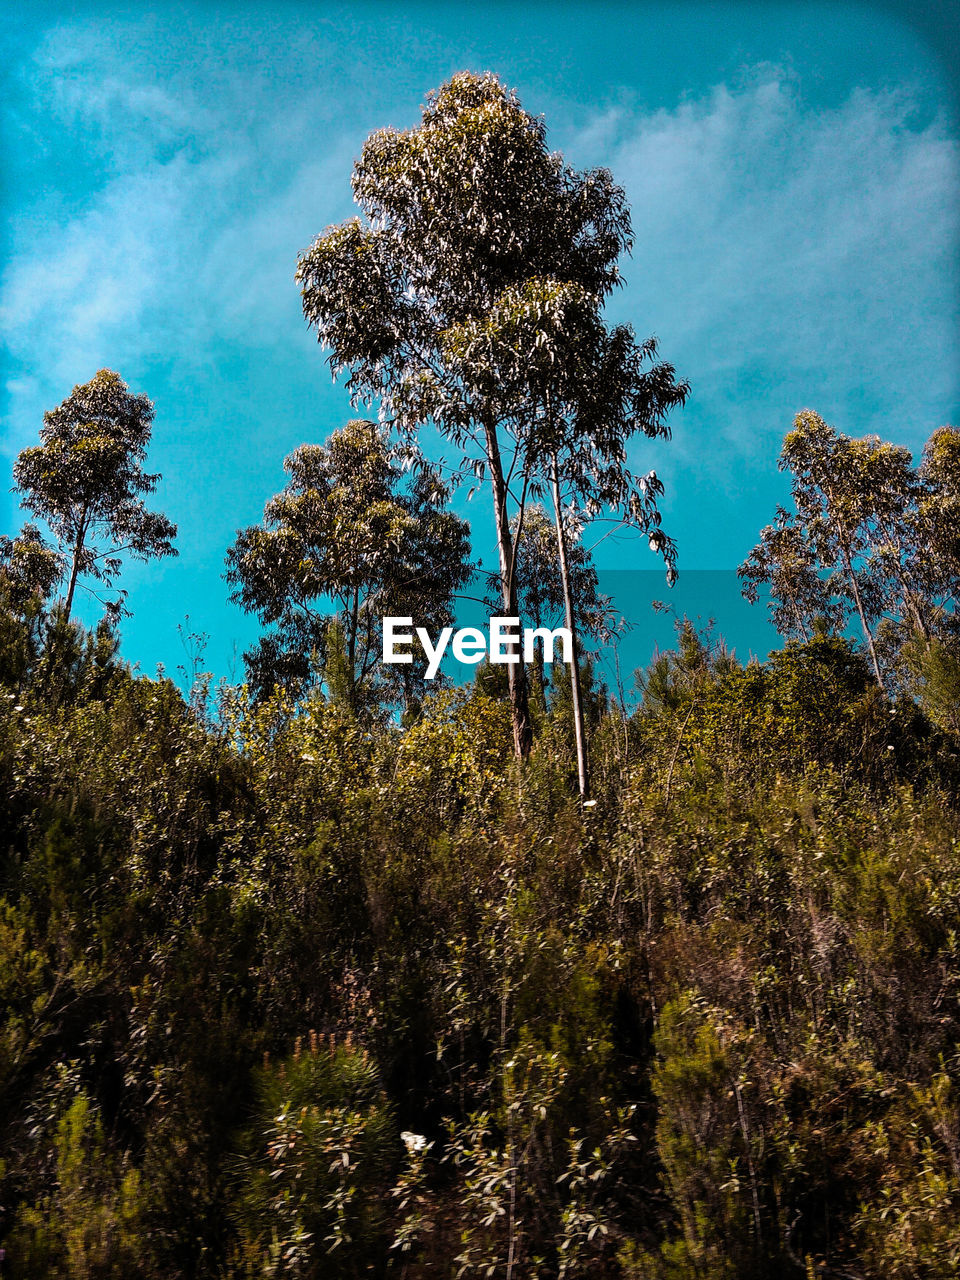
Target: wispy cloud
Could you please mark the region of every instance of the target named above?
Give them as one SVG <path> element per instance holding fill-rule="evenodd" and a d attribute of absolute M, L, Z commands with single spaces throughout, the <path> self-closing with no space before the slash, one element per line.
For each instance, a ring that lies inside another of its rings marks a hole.
<path fill-rule="evenodd" d="M 743 422 L 754 404 L 820 401 L 828 412 L 850 412 L 847 430 L 928 431 L 938 425 L 937 410 L 960 389 L 957 301 L 960 294 L 960 155 L 943 119 L 922 120 L 910 93 L 856 91 L 835 110 L 810 110 L 795 78 L 778 68 L 761 66 L 737 87 L 718 85 L 707 95 L 638 120 L 622 110 L 597 121 L 583 142 L 625 183 L 638 240 L 618 309 L 661 335 L 665 351 L 693 378 L 696 400 L 744 453 L 756 446 L 756 429 L 782 434 L 788 422 Z"/>
<path fill-rule="evenodd" d="M 102 174 L 100 184 L 71 201 L 58 197 L 24 202 L 11 219 L 11 256 L 0 286 L 0 322 L 14 371 L 6 386 L 12 427 L 5 445 L 13 454 L 35 434 L 40 409 L 105 363 L 127 369 L 154 358 L 203 365 L 225 341 L 268 348 L 302 332 L 293 280 L 296 255 L 328 220 L 343 216 L 349 207 L 350 140 L 332 129 L 308 156 L 300 150 L 314 120 L 324 118 L 322 86 L 271 111 L 238 110 L 239 82 L 208 102 L 144 81 L 137 66 L 118 66 L 72 36 L 49 40 L 38 50 L 31 70 L 31 109 L 16 122 L 22 131 L 69 135 L 90 153 L 83 161 Z"/>
<path fill-rule="evenodd" d="M 638 242 L 616 310 L 662 338 L 664 353 L 694 382 L 695 404 L 742 453 L 753 451 L 758 434 L 782 432 L 784 422 L 763 417 L 772 395 L 860 413 L 855 429 L 879 428 L 894 403 L 914 426 L 957 389 L 957 328 L 958 150 L 940 119 L 920 122 L 909 94 L 857 92 L 833 111 L 809 110 L 796 80 L 778 68 L 760 67 L 737 86 L 721 85 L 674 108 L 643 116 L 625 107 L 597 116 L 573 143 L 582 162 L 606 163 L 628 190 Z M 292 277 L 295 255 L 324 224 L 349 212 L 348 171 L 357 143 L 347 102 L 332 119 L 327 85 L 272 102 L 256 85 L 246 109 L 240 71 L 222 71 L 218 91 L 200 100 L 188 84 L 150 82 L 140 67 L 59 38 L 39 49 L 33 70 L 35 119 L 84 136 L 103 164 L 103 181 L 76 205 L 26 205 L 13 227 L 13 253 L 2 283 L 0 310 L 15 373 L 7 385 L 14 452 L 34 433 L 39 408 L 104 362 L 130 367 L 159 354 L 182 361 L 203 360 L 212 340 L 265 347 L 303 338 Z"/>
<path fill-rule="evenodd" d="M 20 243 L 5 277 L 2 298 L 3 323 L 10 350 L 27 365 L 44 367 L 54 378 L 79 365 L 84 367 L 117 341 L 128 347 L 131 334 L 144 333 L 148 312 L 158 304 L 171 278 L 182 269 L 187 200 L 202 193 L 202 179 L 177 157 L 172 162 L 115 178 L 99 193 L 91 208 L 61 223 L 49 225 L 33 237 L 29 249 Z"/>

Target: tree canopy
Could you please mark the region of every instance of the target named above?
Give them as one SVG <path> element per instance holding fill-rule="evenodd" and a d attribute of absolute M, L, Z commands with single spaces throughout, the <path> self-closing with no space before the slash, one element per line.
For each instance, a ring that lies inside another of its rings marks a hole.
<path fill-rule="evenodd" d="M 960 430 L 941 426 L 929 439 L 918 467 L 907 450 L 871 435 L 857 440 L 838 432 L 813 411 L 802 411 L 784 441 L 779 466 L 790 473 L 794 512 L 778 509 L 775 524 L 763 530 L 760 541 L 739 569 L 747 598 L 757 601 L 761 587 L 770 588 L 772 617 L 781 634 L 809 638 L 818 624 L 839 635 L 856 616 L 877 684 L 900 680 L 898 656 L 911 636 L 927 644 L 935 637 L 954 636 L 956 607 L 960 597 L 960 508 L 957 485 Z"/>
<path fill-rule="evenodd" d="M 173 544 L 177 529 L 164 514 L 148 510 L 143 499 L 155 491 L 161 476 L 143 471 L 155 410 L 147 396 L 131 393 L 119 375 L 103 368 L 86 384 L 78 385 L 58 407 L 45 413 L 40 445 L 22 450 L 14 466 L 14 480 L 25 507 L 48 524 L 68 565 L 63 612 L 70 619 L 77 581 L 86 576 L 111 592 L 125 555 L 141 560 L 177 554 Z M 113 617 L 121 614 L 126 593 L 121 589 L 113 600 L 101 601 Z"/>
<path fill-rule="evenodd" d="M 353 707 L 372 700 L 374 683 L 379 697 L 399 696 L 406 704 L 422 691 L 423 671 L 417 664 L 386 670 L 379 666 L 383 617 L 414 615 L 435 630 L 449 622 L 452 596 L 470 577 L 468 525 L 446 508 L 447 490 L 437 475 L 425 468 L 406 476 L 383 431 L 370 421 L 354 420 L 332 434 L 326 445 L 302 445 L 284 461 L 289 479 L 284 489 L 267 503 L 262 524 L 241 530 L 227 557 L 227 580 L 234 589 L 232 598 L 270 630 L 246 656 L 250 680 L 259 696 L 266 696 L 276 684 L 301 692 L 313 665 L 326 664 L 328 676 L 341 671 L 345 700 Z"/>
<path fill-rule="evenodd" d="M 462 73 L 428 97 L 419 126 L 406 131 L 382 130 L 369 136 L 353 171 L 353 192 L 364 216 L 326 230 L 301 257 L 297 271 L 305 315 L 355 399 L 379 400 L 382 416 L 412 444 L 423 424 L 431 420 L 459 452 L 453 473 L 490 481 L 504 614 L 517 617 L 516 556 L 511 518 L 521 530 L 526 501 L 544 490 L 557 466 L 592 507 L 617 504 L 633 518 L 660 521 L 625 469 L 625 442 L 632 433 L 665 434 L 664 415 L 687 395 L 668 364 L 653 364 L 656 343 L 636 344 L 629 326 L 605 327 L 601 315 L 604 300 L 619 280 L 618 260 L 631 243 L 630 220 L 623 191 L 605 168 L 578 173 L 547 149 L 545 128 L 495 76 Z M 520 663 L 508 666 L 515 752 L 522 757 L 530 750 L 530 729 L 524 668 Z"/>

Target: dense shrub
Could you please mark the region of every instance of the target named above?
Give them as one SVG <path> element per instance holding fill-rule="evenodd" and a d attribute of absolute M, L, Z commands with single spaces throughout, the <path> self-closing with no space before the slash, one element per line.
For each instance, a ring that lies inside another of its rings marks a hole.
<path fill-rule="evenodd" d="M 0 696 L 0 775 L 4 779 L 0 860 L 0 1101 L 3 1247 L 13 1276 L 490 1275 L 520 1277 L 945 1277 L 956 1274 L 960 1199 L 960 817 L 949 715 L 932 724 L 913 702 L 884 703 L 848 642 L 820 636 L 745 667 L 688 628 L 646 675 L 644 704 L 629 721 L 590 694 L 596 804 L 584 809 L 572 795 L 573 750 L 563 681 L 539 710 L 534 756 L 521 770 L 511 761 L 508 706 L 489 672 L 471 689 L 439 693 L 401 725 L 367 720 L 315 691 L 300 705 L 280 695 L 251 704 L 241 689 L 185 700 L 169 680 L 133 679 L 102 639 L 77 636 L 75 679 L 47 686 L 38 654 Z"/>

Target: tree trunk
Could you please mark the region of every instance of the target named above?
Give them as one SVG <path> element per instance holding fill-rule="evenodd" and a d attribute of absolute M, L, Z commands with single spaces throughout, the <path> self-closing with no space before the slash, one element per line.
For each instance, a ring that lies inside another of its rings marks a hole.
<path fill-rule="evenodd" d="M 566 540 L 563 528 L 557 459 L 553 456 L 551 478 L 562 586 L 563 590 L 566 626 L 571 635 L 571 687 L 580 799 L 589 799 L 589 780 L 587 750 L 579 662 L 579 644 L 573 605 L 566 549 Z"/>
<path fill-rule="evenodd" d="M 790 603 L 796 624 L 804 642 L 808 642 L 810 637 L 803 620 L 801 612 L 795 596 L 791 593 L 790 596 Z"/>
<path fill-rule="evenodd" d="M 538 706 L 545 711 L 546 705 L 546 685 L 544 655 L 542 645 L 535 652 L 534 658 L 538 693 Z"/>
<path fill-rule="evenodd" d="M 912 616 L 915 630 L 928 642 L 931 637 L 931 632 L 919 603 L 919 598 L 905 579 L 902 568 L 903 547 L 900 538 L 891 532 L 885 521 L 878 521 L 878 526 L 886 539 L 895 548 L 897 555 L 896 568 L 893 575 L 900 587 L 908 613 Z"/>
<path fill-rule="evenodd" d="M 66 623 L 69 622 L 71 613 L 73 600 L 79 571 L 79 565 L 83 542 L 83 535 L 79 534 L 74 547 L 69 583 L 64 605 Z"/>
<path fill-rule="evenodd" d="M 506 499 L 506 489 L 495 426 L 485 423 L 486 450 L 492 485 L 504 616 L 519 617 L 517 593 L 513 569 L 512 543 Z M 530 718 L 526 674 L 522 659 L 522 653 L 518 653 L 519 662 L 507 664 L 508 686 L 511 709 L 514 746 L 517 759 L 528 758 L 532 744 L 532 727 Z"/>
<path fill-rule="evenodd" d="M 885 687 L 880 670 L 872 633 L 867 621 L 857 579 L 846 544 L 841 534 L 840 543 L 843 556 L 861 625 L 868 649 L 876 681 L 881 691 L 885 694 Z"/>
<path fill-rule="evenodd" d="M 350 711 L 356 711 L 356 647 L 359 607 L 359 587 L 354 587 L 351 614 L 351 626 L 347 649 L 347 655 Z"/>

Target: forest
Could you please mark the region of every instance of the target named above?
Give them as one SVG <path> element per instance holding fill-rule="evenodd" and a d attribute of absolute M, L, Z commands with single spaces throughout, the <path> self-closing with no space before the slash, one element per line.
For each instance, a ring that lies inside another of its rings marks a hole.
<path fill-rule="evenodd" d="M 137 602 L 121 585 L 125 565 L 177 554 L 175 523 L 150 505 L 161 477 L 146 470 L 156 409 L 106 368 L 45 414 L 38 443 L 19 453 L 13 479 L 28 522 L 0 540 L 0 1276 L 33 1278 L 486 1277 L 502 1280 L 813 1280 L 949 1280 L 960 1266 L 960 428 L 933 425 L 922 456 L 804 408 L 785 424 L 780 466 L 791 492 L 738 570 L 745 596 L 770 612 L 783 643 L 764 660 L 739 660 L 713 626 L 677 617 L 675 645 L 611 691 L 599 663 L 619 624 L 583 536 L 590 527 L 630 529 L 663 564 L 665 599 L 683 565 L 658 509 L 663 483 L 631 462 L 663 449 L 692 389 L 648 339 L 603 314 L 634 236 L 624 194 L 608 170 L 575 171 L 547 147 L 545 126 L 494 76 L 460 73 L 429 96 L 417 128 L 371 134 L 351 175 L 360 217 L 324 230 L 295 264 L 304 316 L 361 415 L 285 459 L 286 485 L 224 552 L 222 589 L 261 626 L 239 685 L 205 671 L 203 636 L 186 635 L 183 679 L 139 674 L 120 655 L 123 622 Z M 436 635 L 468 590 L 525 626 L 570 628 L 572 662 L 478 663 L 463 680 L 381 661 L 384 617 L 410 617 Z M 497 567 L 480 572 L 476 533 L 451 504 L 463 484 L 488 506 Z M 422 447 L 428 422 L 450 454 L 439 460 Z"/>

